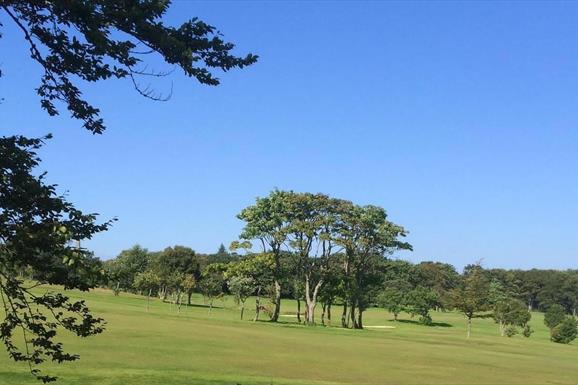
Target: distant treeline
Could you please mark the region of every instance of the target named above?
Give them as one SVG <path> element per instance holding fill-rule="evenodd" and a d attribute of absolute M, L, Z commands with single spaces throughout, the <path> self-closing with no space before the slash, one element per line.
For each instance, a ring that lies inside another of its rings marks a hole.
<path fill-rule="evenodd" d="M 142 292 L 141 276 L 145 273 L 156 273 L 160 278 L 153 291 L 155 295 L 167 296 L 182 291 L 179 280 L 190 275 L 195 280 L 194 285 L 185 293 L 202 292 L 202 281 L 207 272 L 218 270 L 223 271 L 222 293 L 231 294 L 224 272 L 234 269 L 252 259 L 258 254 L 241 255 L 228 252 L 222 244 L 216 253 L 210 254 L 196 253 L 192 248 L 181 246 L 169 247 L 159 252 L 152 252 L 137 245 L 130 249 L 123 251 L 115 258 L 102 262 L 96 260 L 105 273 L 99 283 L 114 290 L 138 293 Z M 568 314 L 576 315 L 578 308 L 578 270 L 533 269 L 529 270 L 492 268 L 481 270 L 489 283 L 488 289 L 495 295 L 503 295 L 520 300 L 532 311 L 545 311 L 553 304 L 560 304 Z M 377 280 L 385 291 L 397 286 L 408 292 L 418 287 L 429 290 L 435 294 L 434 310 L 447 310 L 452 308 L 452 291 L 458 287 L 461 280 L 479 265 L 467 265 L 460 274 L 455 267 L 447 263 L 428 261 L 413 264 L 404 260 L 390 259 L 383 261 L 382 278 Z M 292 279 L 291 271 L 295 269 L 291 264 L 291 255 L 284 253 L 284 281 L 282 297 L 288 299 L 303 300 L 299 282 Z M 384 296 L 379 287 L 372 297 L 373 306 L 379 305 L 379 298 Z M 336 293 L 333 303 L 342 303 L 343 299 Z M 271 288 L 266 285 L 261 292 L 270 294 Z M 332 295 L 322 290 L 322 299 Z M 335 255 L 336 260 L 342 259 L 344 255 Z M 330 280 L 326 286 L 331 286 L 334 282 Z"/>

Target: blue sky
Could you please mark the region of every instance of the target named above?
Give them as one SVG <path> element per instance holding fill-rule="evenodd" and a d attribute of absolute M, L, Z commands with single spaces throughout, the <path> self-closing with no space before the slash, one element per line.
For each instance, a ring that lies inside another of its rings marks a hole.
<path fill-rule="evenodd" d="M 216 88 L 203 87 L 177 73 L 157 87 L 161 91 L 174 88 L 171 101 L 159 104 L 137 96 L 128 81 L 114 81 L 84 86 L 85 96 L 101 109 L 109 130 L 98 137 L 82 131 L 80 123 L 65 116 L 50 119 L 40 108 L 35 92 L 41 70 L 29 58 L 21 36 L 1 14 L 4 35 L 0 42 L 0 89 L 4 102 L 0 107 L 0 133 L 38 135 L 51 132 L 56 136 L 42 151 L 43 167 L 80 208 L 101 213 L 103 219 L 116 216 L 120 219 L 110 231 L 96 237 L 88 244 L 101 258 L 110 258 L 137 242 L 153 250 L 176 244 L 188 245 L 201 252 L 211 252 L 235 239 L 243 225 L 234 217 L 241 209 L 274 188 L 325 193 L 362 204 L 377 204 L 387 209 L 392 220 L 408 228 L 414 251 L 399 256 L 414 261 L 435 259 L 461 266 L 482 258 L 486 267 L 576 267 L 578 251 L 578 126 L 578 3 L 474 2 L 458 3 L 330 2 L 176 2 L 166 20 L 173 25 L 195 15 L 219 28 L 227 39 L 236 43 L 238 53 L 254 52 L 261 57 L 256 66 L 220 75 L 223 84 Z"/>

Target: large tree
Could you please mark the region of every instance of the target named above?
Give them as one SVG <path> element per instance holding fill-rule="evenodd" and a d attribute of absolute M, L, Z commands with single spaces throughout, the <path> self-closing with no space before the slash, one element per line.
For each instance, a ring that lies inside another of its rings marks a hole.
<path fill-rule="evenodd" d="M 273 298 L 274 308 L 270 321 L 277 322 L 280 314 L 281 300 L 281 295 L 283 276 L 282 263 L 281 259 L 283 255 L 282 248 L 288 240 L 288 235 L 289 219 L 287 216 L 287 202 L 291 195 L 289 192 L 274 190 L 267 197 L 261 198 L 257 198 L 255 204 L 244 209 L 236 216 L 246 223 L 239 238 L 245 242 L 257 241 L 262 249 L 262 253 L 269 253 L 273 256 L 274 264 L 274 269 L 272 273 L 274 285 L 274 296 Z M 231 247 L 235 249 L 242 245 L 250 248 L 250 244 L 234 242 Z"/>
<path fill-rule="evenodd" d="M 377 295 L 377 304 L 385 309 L 394 316 L 394 321 L 398 321 L 398 315 L 403 311 L 407 310 L 408 299 L 408 293 L 410 293 L 412 289 L 410 283 L 402 279 L 397 279 L 399 280 L 386 281 L 386 287 Z"/>
<path fill-rule="evenodd" d="M 155 273 L 159 280 L 159 294 L 162 300 L 166 300 L 171 291 L 177 291 L 184 288 L 176 284 L 190 274 L 199 279 L 202 269 L 202 261 L 191 248 L 179 245 L 172 247 L 166 247 L 163 251 L 153 254 L 150 264 L 150 269 Z M 192 289 L 188 285 L 187 294 L 188 298 L 187 303 L 190 304 L 190 298 L 192 294 Z"/>
<path fill-rule="evenodd" d="M 137 275 L 146 271 L 150 262 L 150 256 L 148 250 L 138 245 L 136 245 L 131 248 L 123 251 L 115 258 L 107 261 L 105 263 L 111 284 L 116 293 L 121 289 L 129 291 L 136 289 L 134 282 Z"/>
<path fill-rule="evenodd" d="M 105 128 L 99 109 L 85 100 L 79 87 L 83 82 L 95 82 L 112 78 L 129 78 L 136 89 L 143 96 L 158 100 L 167 99 L 140 84 L 140 77 L 169 75 L 172 69 L 165 72 L 148 70 L 152 55 L 156 55 L 171 66 L 180 67 L 186 75 L 208 85 L 220 84 L 214 69 L 226 71 L 256 63 L 256 55 L 236 56 L 232 54 L 235 45 L 223 40 L 219 30 L 194 17 L 178 27 L 166 26 L 162 20 L 171 3 L 165 0 L 51 0 L 0 0 L 0 13 L 6 14 L 3 19 L 15 24 L 32 59 L 39 64 L 43 72 L 37 92 L 43 109 L 53 116 L 58 114 L 57 103 L 63 103 L 72 117 L 82 121 L 84 128 L 93 133 L 102 133 Z M 89 289 L 96 281 L 91 278 L 95 265 L 86 250 L 70 247 L 69 240 L 90 238 L 95 232 L 107 230 L 109 223 L 96 225 L 94 215 L 84 215 L 57 193 L 54 186 L 46 185 L 43 177 L 34 176 L 31 171 L 39 162 L 34 152 L 43 141 L 16 136 L 0 138 L 0 172 L 2 176 L 0 194 L 1 246 L 0 267 L 2 276 L 0 291 L 6 311 L 0 336 L 13 360 L 30 362 L 32 372 L 46 382 L 55 378 L 41 375 L 32 366 L 48 357 L 57 362 L 78 358 L 63 351 L 62 346 L 53 340 L 58 327 L 47 319 L 47 312 L 66 310 L 57 323 L 79 335 L 93 334 L 101 331 L 100 319 L 93 317 L 82 302 L 72 303 L 63 294 L 34 297 L 21 282 L 14 278 L 16 269 L 32 269 L 36 279 L 42 282 L 61 283 L 67 288 Z M 23 354 L 13 342 L 15 328 L 22 330 L 27 351 Z M 81 317 L 81 323 L 75 323 L 68 313 Z"/>
<path fill-rule="evenodd" d="M 56 377 L 41 374 L 35 366 L 47 360 L 58 362 L 77 360 L 78 356 L 64 351 L 62 344 L 55 339 L 62 328 L 83 337 L 103 332 L 102 319 L 93 316 L 83 301 L 73 301 L 65 294 L 58 292 L 46 292 L 42 294 L 31 290 L 18 274 L 25 269 L 32 269 L 36 280 L 41 283 L 61 285 L 66 289 L 88 290 L 96 282 L 90 277 L 99 272 L 93 270 L 92 254 L 78 246 L 76 241 L 90 238 L 96 233 L 106 230 L 111 223 L 96 224 L 94 214 L 84 214 L 56 192 L 56 186 L 45 183 L 45 174 L 34 171 L 40 161 L 36 153 L 44 141 L 16 136 L 0 139 L 0 295 L 4 318 L 0 326 L 0 338 L 12 359 L 28 363 L 31 373 L 46 383 Z M 14 340 L 22 337 L 22 342 Z"/>
<path fill-rule="evenodd" d="M 490 285 L 487 277 L 481 266 L 477 265 L 469 265 L 466 268 L 461 281 L 457 288 L 452 291 L 452 300 L 455 308 L 459 310 L 465 315 L 467 322 L 467 338 L 471 337 L 471 331 L 472 319 L 481 316 L 490 309 L 489 289 Z"/>
<path fill-rule="evenodd" d="M 383 284 L 384 274 L 387 268 L 385 262 L 387 256 L 398 250 L 412 250 L 411 244 L 403 242 L 399 239 L 405 237 L 407 233 L 404 228 L 389 221 L 386 212 L 383 208 L 370 205 L 362 207 L 343 202 L 338 208 L 339 216 L 336 226 L 335 242 L 343 248 L 345 256 L 344 265 L 344 273 L 346 297 L 346 303 L 349 307 L 349 315 L 353 328 L 363 328 L 362 316 L 364 311 L 376 297 Z M 344 306 L 342 321 L 343 325 L 347 326 L 346 313 L 346 306 Z"/>
<path fill-rule="evenodd" d="M 334 239 L 335 225 L 337 214 L 334 208 L 338 201 L 323 194 L 297 193 L 289 192 L 285 209 L 288 220 L 288 244 L 296 257 L 299 268 L 298 272 L 301 276 L 303 284 L 303 292 L 306 304 L 306 311 L 305 316 L 307 324 L 312 325 L 316 322 L 314 318 L 318 294 L 325 281 L 329 266 L 330 259 L 334 250 Z"/>
<path fill-rule="evenodd" d="M 459 274 L 452 265 L 445 263 L 426 261 L 428 262 L 421 262 L 415 266 L 416 279 L 420 280 L 420 285 L 434 291 L 437 298 L 436 308 L 447 308 L 451 302 L 450 297 L 450 291 L 457 286 L 459 279 Z"/>

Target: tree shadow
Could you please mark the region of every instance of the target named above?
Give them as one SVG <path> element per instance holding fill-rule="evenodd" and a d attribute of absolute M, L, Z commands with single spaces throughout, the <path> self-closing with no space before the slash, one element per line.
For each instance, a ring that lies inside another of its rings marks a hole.
<path fill-rule="evenodd" d="M 432 322 L 431 324 L 427 325 L 423 324 L 418 321 L 415 320 L 399 319 L 396 321 L 391 320 L 393 324 L 394 323 L 402 323 L 419 325 L 423 326 L 438 327 L 454 327 L 451 324 L 443 322 Z"/>
<path fill-rule="evenodd" d="M 182 307 L 202 308 L 209 309 L 211 306 L 204 304 L 190 304 L 182 303 L 181 306 Z M 225 307 L 214 305 L 213 304 L 212 309 L 222 309 Z M 165 301 L 163 302 L 166 304 L 171 304 L 171 302 Z M 173 304 L 173 305 L 178 307 L 178 304 Z"/>
<path fill-rule="evenodd" d="M 276 324 L 284 326 L 289 325 L 301 325 L 300 323 L 296 322 L 292 322 L 288 320 L 283 320 L 271 321 L 270 319 L 266 318 L 261 319 L 261 317 L 259 320 L 253 321 L 257 323 L 272 324 Z"/>

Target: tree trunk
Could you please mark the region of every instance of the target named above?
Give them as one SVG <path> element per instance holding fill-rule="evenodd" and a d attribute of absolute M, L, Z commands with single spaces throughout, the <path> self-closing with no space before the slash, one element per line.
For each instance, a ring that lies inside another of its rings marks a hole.
<path fill-rule="evenodd" d="M 351 302 L 350 307 L 350 313 L 351 311 L 350 317 L 352 324 L 352 328 L 355 329 L 361 329 L 363 328 L 362 321 L 362 312 L 363 312 L 359 303 L 359 300 L 355 299 Z"/>
<path fill-rule="evenodd" d="M 358 317 L 357 325 L 357 329 L 363 329 L 363 324 L 362 319 L 363 311 L 360 307 L 358 310 Z"/>
<path fill-rule="evenodd" d="M 146 309 L 147 313 L 149 310 L 149 306 L 150 298 L 152 290 L 153 289 L 149 289 L 147 297 Z"/>
<path fill-rule="evenodd" d="M 209 300 L 209 310 L 208 314 L 211 315 L 212 307 L 213 303 L 213 299 L 212 296 Z"/>
<path fill-rule="evenodd" d="M 271 317 L 270 321 L 273 322 L 277 322 L 280 314 L 281 300 L 281 286 L 280 282 L 276 279 L 274 283 L 275 288 L 274 307 L 274 311 Z"/>
<path fill-rule="evenodd" d="M 355 308 L 355 304 L 353 301 L 350 305 L 349 313 L 351 322 L 352 328 L 356 329 L 356 317 Z"/>
<path fill-rule="evenodd" d="M 258 287 L 257 292 L 256 303 L 256 309 L 255 316 L 253 320 L 253 322 L 259 320 L 260 308 L 260 297 L 261 287 Z"/>
<path fill-rule="evenodd" d="M 181 301 L 181 292 L 180 289 L 177 293 L 177 309 L 179 314 L 180 314 L 181 304 L 182 304 Z"/>
<path fill-rule="evenodd" d="M 120 282 L 117 282 L 115 289 L 113 291 L 115 296 L 118 296 L 120 291 Z"/>
<path fill-rule="evenodd" d="M 396 312 L 393 313 L 394 317 L 394 322 L 397 322 L 398 318 L 398 313 Z"/>
<path fill-rule="evenodd" d="M 191 299 L 193 292 L 191 291 L 190 290 L 187 294 L 187 306 L 191 306 Z"/>
<path fill-rule="evenodd" d="M 315 316 L 314 312 L 315 312 L 316 303 L 315 302 L 311 302 L 307 304 L 307 324 L 310 325 L 314 325 L 315 323 Z"/>
<path fill-rule="evenodd" d="M 351 295 L 350 274 L 350 265 L 351 265 L 350 261 L 352 257 L 353 252 L 352 252 L 351 248 L 346 248 L 346 257 L 344 263 L 344 284 L 343 308 L 341 322 L 343 328 L 349 328 L 349 320 L 348 311 L 351 311 L 348 308 L 348 300 Z"/>
<path fill-rule="evenodd" d="M 243 320 L 243 318 L 245 307 L 245 301 L 242 301 L 241 310 L 240 319 Z"/>
<path fill-rule="evenodd" d="M 327 308 L 327 315 L 328 325 L 331 326 L 331 308 L 332 304 L 333 303 L 329 302 Z"/>
<path fill-rule="evenodd" d="M 298 323 L 301 323 L 301 302 L 299 298 L 297 298 L 297 317 Z"/>
<path fill-rule="evenodd" d="M 467 317 L 467 338 L 470 338 L 471 334 L 471 327 L 472 319 L 471 317 Z"/>
<path fill-rule="evenodd" d="M 322 305 L 322 310 L 321 321 L 322 325 L 326 326 L 325 325 L 325 319 L 327 306 L 324 302 Z"/>
<path fill-rule="evenodd" d="M 314 318 L 315 314 L 315 310 L 317 297 L 319 290 L 323 283 L 323 280 L 320 280 L 315 286 L 312 293 L 311 291 L 309 277 L 306 277 L 305 288 L 305 295 L 307 312 L 306 317 L 306 323 L 309 325 L 314 325 L 315 323 Z"/>
<path fill-rule="evenodd" d="M 348 309 L 347 300 L 344 300 L 343 305 L 343 307 L 341 319 L 342 326 L 343 328 L 347 328 L 347 311 Z"/>

